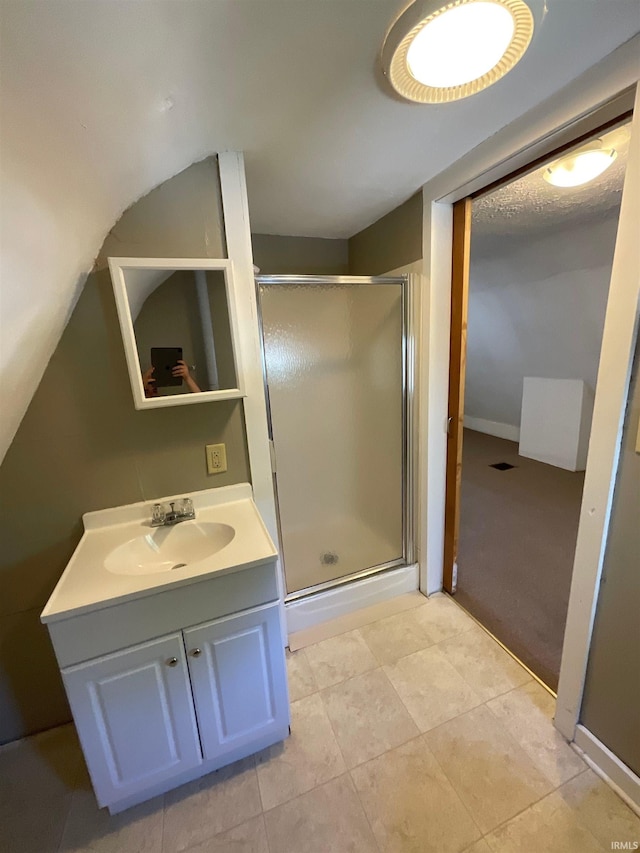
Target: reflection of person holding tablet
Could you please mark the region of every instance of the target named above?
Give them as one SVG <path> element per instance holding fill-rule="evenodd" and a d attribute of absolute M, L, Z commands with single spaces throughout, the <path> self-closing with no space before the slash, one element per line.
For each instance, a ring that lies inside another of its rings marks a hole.
<path fill-rule="evenodd" d="M 201 390 L 191 375 L 188 367 L 184 360 L 179 359 L 171 371 L 172 376 L 176 378 L 180 378 L 187 386 L 190 393 L 200 392 Z M 153 366 L 143 373 L 142 378 L 145 395 L 147 397 L 154 397 L 158 395 L 158 390 L 156 386 L 156 381 L 153 377 L 154 368 Z"/>
<path fill-rule="evenodd" d="M 180 377 L 187 386 L 190 392 L 193 393 L 200 392 L 201 390 L 191 375 L 188 366 L 181 358 L 172 369 L 172 375 L 175 377 Z"/>

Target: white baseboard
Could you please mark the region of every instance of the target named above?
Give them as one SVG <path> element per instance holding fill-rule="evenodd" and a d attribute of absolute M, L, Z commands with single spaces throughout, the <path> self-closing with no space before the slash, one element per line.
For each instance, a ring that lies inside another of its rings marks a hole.
<path fill-rule="evenodd" d="M 340 586 L 334 589 L 321 592 L 303 599 L 285 604 L 286 625 L 288 634 L 304 630 L 326 621 L 387 600 L 396 596 L 417 590 L 419 586 L 418 564 L 413 565 L 391 570 Z"/>
<path fill-rule="evenodd" d="M 464 415 L 464 427 L 470 429 L 487 434 L 519 443 L 520 437 L 520 428 L 516 426 L 504 423 L 491 421 L 486 419 L 473 417 Z"/>
<path fill-rule="evenodd" d="M 635 813 L 640 816 L 640 778 L 584 726 L 578 724 L 575 731 L 573 745 L 593 770 L 610 785 Z"/>

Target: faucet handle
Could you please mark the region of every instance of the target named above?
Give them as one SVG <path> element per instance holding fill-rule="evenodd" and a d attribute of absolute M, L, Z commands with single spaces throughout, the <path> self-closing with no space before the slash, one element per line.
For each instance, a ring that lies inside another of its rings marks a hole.
<path fill-rule="evenodd" d="M 164 508 L 161 503 L 157 503 L 153 505 L 152 512 L 152 524 L 156 525 L 160 525 L 164 523 L 165 517 L 165 512 Z"/>
<path fill-rule="evenodd" d="M 194 508 L 192 498 L 186 497 L 181 500 L 180 505 L 180 515 L 187 517 L 194 518 L 195 516 Z"/>

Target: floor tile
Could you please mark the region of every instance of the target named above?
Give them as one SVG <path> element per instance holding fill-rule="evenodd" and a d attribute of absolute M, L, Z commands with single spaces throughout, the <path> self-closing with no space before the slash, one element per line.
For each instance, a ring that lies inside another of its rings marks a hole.
<path fill-rule="evenodd" d="M 11 853 L 47 853 L 57 851 L 74 790 L 83 766 L 83 761 L 74 727 L 67 725 L 0 748 L 0 825 L 1 841 Z"/>
<path fill-rule="evenodd" d="M 424 736 L 439 763 L 474 818 L 484 833 L 490 831 L 551 791 L 553 786 L 536 768 L 528 757 L 488 709 L 483 706 L 471 711 L 432 730 Z"/>
<path fill-rule="evenodd" d="M 491 711 L 527 754 L 539 770 L 557 787 L 586 769 L 586 765 L 555 728 L 552 721 L 555 710 L 555 699 L 539 684 L 533 680 L 528 683 L 487 703 Z"/>
<path fill-rule="evenodd" d="M 360 632 L 379 664 L 386 664 L 393 663 L 400 658 L 434 644 L 417 615 L 422 611 L 423 607 L 418 607 L 410 611 L 394 615 L 360 628 Z"/>
<path fill-rule="evenodd" d="M 334 732 L 347 766 L 353 767 L 405 742 L 419 734 L 417 727 L 383 671 L 379 669 L 368 672 L 323 691 L 321 695 Z"/>
<path fill-rule="evenodd" d="M 376 668 L 377 662 L 358 630 L 354 630 L 306 648 L 305 652 L 316 682 L 320 689 L 328 687 L 368 670 Z"/>
<path fill-rule="evenodd" d="M 257 755 L 257 773 L 264 810 L 273 808 L 345 772 L 345 764 L 320 695 L 314 694 L 291 704 L 291 735 L 284 742 L 268 748 Z"/>
<path fill-rule="evenodd" d="M 304 650 L 293 652 L 287 651 L 286 658 L 290 702 L 292 702 L 316 692 L 318 688 L 312 671 L 305 654 Z"/>
<path fill-rule="evenodd" d="M 113 816 L 105 808 L 99 809 L 87 775 L 82 787 L 74 792 L 59 849 L 60 853 L 82 853 L 89 850 L 93 853 L 160 853 L 162 849 L 163 819 L 163 797 L 158 797 Z"/>
<path fill-rule="evenodd" d="M 417 738 L 352 770 L 351 775 L 381 850 L 388 853 L 459 853 L 482 835 L 422 738 Z"/>
<path fill-rule="evenodd" d="M 266 813 L 265 819 L 271 853 L 347 853 L 377 853 L 378 849 L 368 822 L 349 776 L 345 775 L 331 781 L 297 798 Z"/>
<path fill-rule="evenodd" d="M 263 816 L 260 815 L 188 849 L 187 853 L 269 853 L 268 845 Z"/>
<path fill-rule="evenodd" d="M 259 814 L 262 810 L 254 759 L 250 757 L 237 762 L 180 787 L 165 794 L 164 835 L 163 853 L 178 853 L 198 844 Z"/>
<path fill-rule="evenodd" d="M 555 791 L 485 837 L 491 850 L 495 853 L 559 853 L 603 853 L 603 848 Z"/>
<path fill-rule="evenodd" d="M 528 672 L 521 666 L 485 632 L 477 626 L 473 626 L 470 630 L 441 643 L 439 647 L 450 662 L 472 687 L 481 698 L 486 701 L 511 690 L 532 680 Z"/>
<path fill-rule="evenodd" d="M 448 661 L 437 645 L 400 659 L 396 664 L 383 668 L 386 674 L 420 730 L 424 732 L 480 704 L 482 700 Z"/>
<path fill-rule="evenodd" d="M 582 822 L 607 850 L 613 849 L 612 842 L 625 842 L 636 843 L 640 850 L 640 819 L 616 794 L 605 782 L 589 769 L 584 773 L 563 785 L 557 792 L 566 804 L 572 808 Z"/>
<path fill-rule="evenodd" d="M 432 643 L 437 643 L 458 635 L 476 626 L 474 620 L 469 616 L 449 597 L 444 594 L 435 594 L 427 599 L 425 603 L 416 613 L 416 619 L 420 621 Z"/>

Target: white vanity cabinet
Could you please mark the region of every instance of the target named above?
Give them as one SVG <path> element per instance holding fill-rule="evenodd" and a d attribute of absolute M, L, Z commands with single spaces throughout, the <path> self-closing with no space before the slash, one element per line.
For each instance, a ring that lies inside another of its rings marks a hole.
<path fill-rule="evenodd" d="M 171 635 L 62 670 L 63 679 L 98 801 L 102 805 L 109 804 L 198 766 L 202 760 L 182 638 L 180 634 Z"/>
<path fill-rule="evenodd" d="M 278 603 L 274 603 L 212 621 L 62 670 L 63 679 L 99 803 L 108 805 L 135 795 L 204 764 L 220 766 L 254 750 L 254 743 L 270 738 L 277 740 L 289 723 L 286 682 L 279 628 Z"/>
<path fill-rule="evenodd" d="M 115 813 L 285 739 L 289 733 L 289 705 L 275 561 L 271 559 L 259 565 L 150 594 L 54 621 L 48 625 L 98 803 Z"/>
<path fill-rule="evenodd" d="M 270 605 L 192 628 L 184 632 L 202 751 L 205 760 L 215 760 L 252 744 L 257 737 L 267 737 L 288 724 L 287 690 L 277 605 Z"/>

